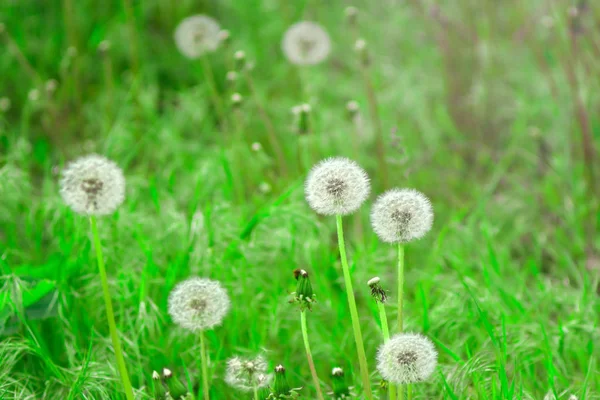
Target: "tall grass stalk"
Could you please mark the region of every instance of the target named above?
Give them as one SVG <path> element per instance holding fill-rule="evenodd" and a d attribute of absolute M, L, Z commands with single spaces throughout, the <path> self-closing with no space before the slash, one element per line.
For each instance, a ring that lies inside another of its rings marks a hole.
<path fill-rule="evenodd" d="M 315 388 L 317 392 L 317 398 L 320 400 L 324 400 L 324 398 L 321 389 L 319 380 L 314 363 L 310 346 L 308 338 L 308 334 L 306 316 L 306 310 L 302 310 L 300 314 L 301 316 L 301 326 L 304 344 L 306 352 L 307 358 L 313 381 Z"/>
<path fill-rule="evenodd" d="M 359 318 L 354 295 L 350 272 L 346 253 L 342 217 L 341 215 L 336 215 L 338 242 L 346 290 L 350 311 L 359 362 L 361 376 L 365 398 L 373 400 L 373 396 L 370 383 L 368 365 L 361 331 Z"/>
<path fill-rule="evenodd" d="M 96 217 L 92 215 L 90 218 L 90 223 L 92 232 L 93 246 L 95 247 L 97 260 L 102 286 L 110 334 L 115 353 L 118 368 L 127 400 L 134 400 L 133 389 L 128 374 L 117 330 L 108 283 L 107 275 L 105 267 L 102 249 L 97 227 Z"/>

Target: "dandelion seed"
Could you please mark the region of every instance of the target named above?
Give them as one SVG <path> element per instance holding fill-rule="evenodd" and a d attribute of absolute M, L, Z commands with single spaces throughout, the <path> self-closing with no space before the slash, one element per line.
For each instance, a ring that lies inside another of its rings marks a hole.
<path fill-rule="evenodd" d="M 405 333 L 396 335 L 380 347 L 377 356 L 377 368 L 383 378 L 392 383 L 397 384 L 403 384 L 414 383 L 424 381 L 430 377 L 434 371 L 437 364 L 437 352 L 432 342 L 426 337 L 419 334 Z"/>
<path fill-rule="evenodd" d="M 336 157 L 323 160 L 313 167 L 308 176 L 305 185 L 305 196 L 310 207 L 319 214 L 326 215 L 346 215 L 355 212 L 369 196 L 370 190 L 370 183 L 366 172 L 355 162 L 343 157 Z"/>
<path fill-rule="evenodd" d="M 174 322 L 183 328 L 196 332 L 210 329 L 220 324 L 230 308 L 230 301 L 227 292 L 219 282 L 204 278 L 191 278 L 180 283 L 171 291 L 168 301 L 168 311 Z"/>
<path fill-rule="evenodd" d="M 245 359 L 237 357 L 230 358 L 227 362 L 225 381 L 228 385 L 241 391 L 249 392 L 256 388 L 257 389 L 261 389 L 267 387 L 271 383 L 273 375 L 267 373 L 267 362 L 263 356 L 258 356 L 253 359 Z"/>
<path fill-rule="evenodd" d="M 329 35 L 319 24 L 308 21 L 302 21 L 293 25 L 285 32 L 282 44 L 282 48 L 285 55 L 292 64 L 301 65 L 315 65 L 325 60 L 331 51 L 331 43 Z"/>
<path fill-rule="evenodd" d="M 381 195 L 376 201 L 372 209 L 371 216 L 371 223 L 375 232 L 383 242 L 392 243 L 405 243 L 422 238 L 432 227 L 434 216 L 433 209 L 431 203 L 427 197 L 418 191 L 411 189 L 392 189 Z"/>
<path fill-rule="evenodd" d="M 204 15 L 195 15 L 183 19 L 177 27 L 174 36 L 176 45 L 181 53 L 186 57 L 192 59 L 196 59 L 206 53 L 215 51 L 218 47 L 220 43 L 220 28 L 218 23 L 214 19 Z"/>
<path fill-rule="evenodd" d="M 122 170 L 112 161 L 104 157 L 93 154 L 78 159 L 68 164 L 62 173 L 62 177 L 60 181 L 60 193 L 65 203 L 77 213 L 84 215 L 106 215 L 111 214 L 123 203 L 125 196 L 125 180 Z"/>
<path fill-rule="evenodd" d="M 1 98 L 0 99 L 0 112 L 5 112 L 9 111 L 11 106 L 11 102 L 9 98 L 7 97 L 3 97 Z"/>

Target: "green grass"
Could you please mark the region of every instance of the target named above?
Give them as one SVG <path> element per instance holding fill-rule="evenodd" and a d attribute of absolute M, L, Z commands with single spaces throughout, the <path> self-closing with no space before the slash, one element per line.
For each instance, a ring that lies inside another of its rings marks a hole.
<path fill-rule="evenodd" d="M 140 399 L 148 397 L 152 371 L 168 367 L 198 390 L 200 379 L 200 340 L 176 328 L 166 312 L 167 295 L 175 283 L 194 275 L 220 280 L 232 296 L 232 310 L 221 327 L 207 333 L 214 400 L 247 398 L 224 385 L 224 360 L 233 355 L 252 355 L 264 351 L 272 365 L 285 364 L 291 385 L 304 387 L 303 398 L 314 398 L 296 307 L 287 302 L 295 286 L 292 270 L 307 269 L 319 301 L 308 317 L 310 341 L 317 371 L 329 392 L 331 368 L 341 366 L 358 386 L 359 372 L 336 240 L 334 219 L 315 216 L 304 201 L 302 185 L 308 165 L 300 165 L 297 151 L 314 160 L 334 155 L 356 156 L 350 140 L 358 132 L 346 118 L 345 103 L 354 98 L 361 104 L 358 161 L 370 172 L 376 194 L 382 189 L 364 86 L 352 48 L 352 35 L 343 19 L 344 2 L 248 0 L 167 2 L 157 0 L 134 3 L 140 61 L 140 81 L 131 80 L 127 17 L 121 1 L 74 1 L 76 60 L 67 58 L 67 33 L 61 1 L 6 0 L 0 6 L 0 20 L 33 69 L 29 74 L 3 36 L 0 57 L 0 97 L 9 96 L 13 107 L 0 116 L 0 308 L 0 399 L 122 399 L 87 219 L 73 214 L 60 200 L 56 175 L 68 160 L 95 151 L 115 160 L 126 171 L 127 199 L 116 215 L 98 220 L 116 317 L 131 379 Z M 571 53 L 566 5 L 529 0 L 453 2 L 436 12 L 421 1 L 360 1 L 360 33 L 370 45 L 371 69 L 384 130 L 392 185 L 418 188 L 432 199 L 437 217 L 431 234 L 406 248 L 405 329 L 429 335 L 440 352 L 438 371 L 430 382 L 414 386 L 415 399 L 541 399 L 549 390 L 564 400 L 572 393 L 583 399 L 600 399 L 599 348 L 600 280 L 597 202 L 586 188 L 586 170 L 581 151 L 581 117 L 575 102 L 579 96 L 597 148 L 600 136 L 600 62 L 597 13 L 593 6 L 581 16 L 584 34 L 578 37 L 579 54 Z M 210 14 L 233 34 L 232 48 L 209 56 L 223 100 L 229 98 L 225 80 L 229 56 L 241 48 L 255 64 L 253 79 L 286 153 L 288 177 L 282 178 L 255 102 L 243 82 L 237 88 L 246 100 L 239 113 L 241 132 L 223 131 L 217 123 L 201 63 L 183 59 L 173 45 L 172 32 L 181 18 L 199 12 Z M 390 293 L 388 317 L 395 321 L 396 248 L 381 244 L 369 227 L 368 214 L 373 195 L 356 219 L 346 218 L 346 239 L 373 386 L 379 382 L 374 356 L 382 340 L 376 307 L 365 282 L 376 274 Z M 288 64 L 279 49 L 285 27 L 302 18 L 318 21 L 328 29 L 335 46 L 326 63 L 302 70 Z M 312 135 L 296 137 L 289 108 L 305 101 L 312 105 Z M 59 80 L 58 91 L 47 97 L 41 85 L 50 78 Z M 574 67 L 578 87 L 574 91 L 565 71 L 567 60 Z M 104 38 L 113 46 L 104 60 L 96 48 Z M 555 28 L 547 29 L 538 21 L 546 14 L 555 17 Z M 28 92 L 38 86 L 43 96 L 36 102 L 28 101 Z M 234 182 L 243 182 L 244 199 L 238 199 Z M 251 151 L 252 142 L 262 142 L 263 152 Z M 264 181 L 273 188 L 266 193 L 258 189 Z M 113 73 L 105 75 L 108 59 Z"/>

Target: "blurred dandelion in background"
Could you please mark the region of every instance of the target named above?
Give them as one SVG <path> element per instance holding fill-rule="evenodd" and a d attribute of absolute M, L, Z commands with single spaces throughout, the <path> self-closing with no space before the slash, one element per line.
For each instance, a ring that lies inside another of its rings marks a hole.
<path fill-rule="evenodd" d="M 302 21 L 293 25 L 285 32 L 282 44 L 282 48 L 285 55 L 292 64 L 301 65 L 314 65 L 322 62 L 327 58 L 331 50 L 331 41 L 329 36 L 323 27 L 314 22 L 306 21 Z"/>
<path fill-rule="evenodd" d="M 206 53 L 215 51 L 219 46 L 222 40 L 222 34 L 218 22 L 212 18 L 205 15 L 195 15 L 183 19 L 177 27 L 174 36 L 176 45 L 180 52 L 186 57 L 192 59 L 196 59 Z"/>

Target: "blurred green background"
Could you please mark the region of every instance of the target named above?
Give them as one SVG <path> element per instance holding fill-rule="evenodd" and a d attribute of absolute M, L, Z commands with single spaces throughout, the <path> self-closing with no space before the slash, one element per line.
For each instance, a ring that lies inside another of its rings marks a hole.
<path fill-rule="evenodd" d="M 591 1 L 534 0 L 394 1 L 289 1 L 273 0 L 175 1 L 3 0 L 1 4 L 0 96 L 11 103 L 0 115 L 0 399 L 121 399 L 87 220 L 74 214 L 61 202 L 56 181 L 66 161 L 94 151 L 115 160 L 125 171 L 128 197 L 118 213 L 99 222 L 120 332 L 130 374 L 139 398 L 147 398 L 152 371 L 167 367 L 199 389 L 199 341 L 174 326 L 166 312 L 166 297 L 176 282 L 195 275 L 219 279 L 231 294 L 234 307 L 222 326 L 209 333 L 213 399 L 240 399 L 246 396 L 227 387 L 222 378 L 226 358 L 264 352 L 272 365 L 285 364 L 292 386 L 304 386 L 303 399 L 314 397 L 300 332 L 299 311 L 287 301 L 295 286 L 292 270 L 299 267 L 309 270 L 319 302 L 309 316 L 309 334 L 319 375 L 328 388 L 331 368 L 341 366 L 358 387 L 358 368 L 337 250 L 334 219 L 317 217 L 305 204 L 302 185 L 309 166 L 323 157 L 341 155 L 354 158 L 369 171 L 376 194 L 389 187 L 415 187 L 431 198 L 437 215 L 432 233 L 407 248 L 406 327 L 431 337 L 440 352 L 440 367 L 430 382 L 415 386 L 415 399 L 542 399 L 548 392 L 559 398 L 597 399 L 600 276 L 597 150 L 600 133 L 600 8 Z M 376 309 L 365 282 L 378 275 L 392 298 L 387 313 L 394 319 L 394 249 L 378 242 L 368 225 L 369 201 L 357 216 L 346 220 L 348 248 L 373 382 L 379 382 L 374 357 L 381 340 Z M 227 115 L 221 120 L 213 103 L 205 64 L 182 57 L 174 46 L 173 31 L 182 18 L 199 13 L 210 15 L 231 32 L 232 44 L 206 56 Z M 311 68 L 288 64 L 279 46 L 285 29 L 298 20 L 318 21 L 330 34 L 333 46 L 329 60 Z M 368 83 L 374 87 L 390 179 L 387 186 L 376 156 L 376 126 L 369 111 Z M 244 50 L 252 66 L 253 93 L 245 76 L 232 85 L 225 80 L 236 50 Z M 290 108 L 303 102 L 312 105 L 309 133 L 298 135 Z M 284 168 L 277 163 L 259 107 L 262 103 L 286 155 Z M 353 45 L 358 36 L 367 40 L 371 63 L 363 75 Z M 356 30 L 346 23 L 343 10 L 351 4 L 360 10 Z M 360 104 L 360 115 L 349 120 L 345 104 L 352 99 Z M 240 109 L 229 107 L 233 91 L 245 98 Z M 105 39 L 111 44 L 107 51 L 97 49 Z"/>

